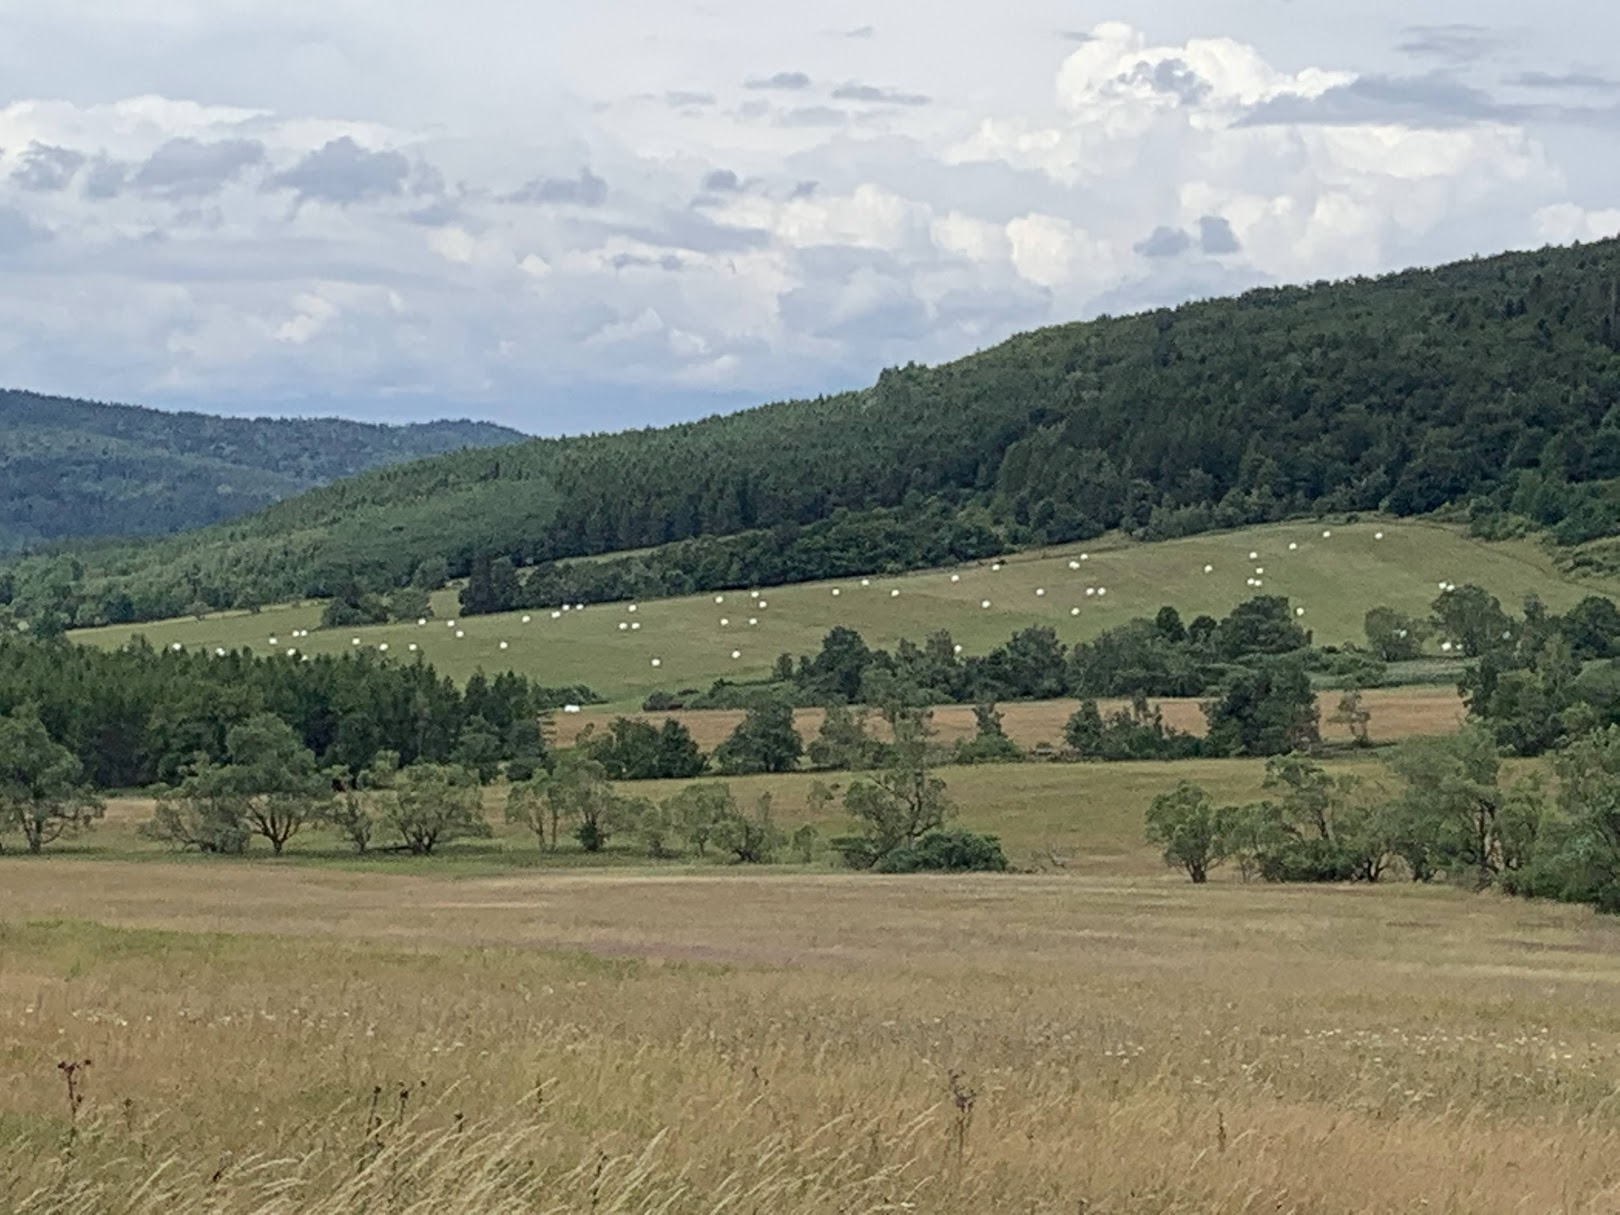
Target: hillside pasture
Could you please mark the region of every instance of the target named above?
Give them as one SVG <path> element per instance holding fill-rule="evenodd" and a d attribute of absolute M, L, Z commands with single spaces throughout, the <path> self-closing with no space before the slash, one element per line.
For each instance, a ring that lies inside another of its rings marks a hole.
<path fill-rule="evenodd" d="M 1553 612 L 1565 610 L 1589 593 L 1617 593 L 1617 584 L 1578 580 L 1559 572 L 1547 551 L 1532 542 L 1484 543 L 1444 525 L 1370 519 L 1350 525 L 1294 523 L 1150 544 L 1111 540 L 1013 556 L 996 572 L 991 562 L 915 574 L 761 589 L 762 608 L 747 590 L 641 603 L 593 605 L 552 618 L 557 608 L 457 620 L 453 592 L 436 595 L 434 621 L 321 631 L 319 602 L 77 632 L 75 640 L 112 647 L 142 635 L 153 645 L 319 654 L 387 645 L 390 656 L 409 661 L 412 647 L 442 672 L 462 682 L 476 670 L 515 669 L 549 686 L 588 685 L 617 709 L 636 707 L 650 690 L 706 689 L 715 679 L 765 679 L 778 655 L 814 653 L 832 626 L 854 627 L 875 647 L 947 629 L 968 654 L 983 653 L 1026 626 L 1049 625 L 1071 644 L 1172 603 L 1188 621 L 1201 612 L 1219 616 L 1256 594 L 1281 594 L 1306 612 L 1300 619 L 1321 645 L 1361 641 L 1364 612 L 1380 604 L 1424 616 L 1443 581 L 1480 584 L 1516 611 L 1527 594 L 1537 593 Z M 1263 568 L 1260 589 L 1246 585 Z"/>

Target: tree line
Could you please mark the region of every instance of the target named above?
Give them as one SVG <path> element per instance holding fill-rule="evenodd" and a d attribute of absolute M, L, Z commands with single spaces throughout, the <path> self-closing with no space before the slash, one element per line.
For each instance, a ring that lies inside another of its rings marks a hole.
<path fill-rule="evenodd" d="M 545 561 L 521 572 L 508 556 L 474 558 L 459 598 L 462 616 L 474 616 L 579 602 L 594 603 L 673 597 L 746 586 L 769 587 L 872 573 L 896 573 L 989 558 L 1007 550 L 1006 537 L 983 512 L 957 511 L 935 500 L 917 500 L 901 507 L 860 512 L 840 510 L 827 520 L 683 540 L 641 553 L 603 560 Z"/>
<path fill-rule="evenodd" d="M 1263 801 L 1220 807 L 1206 789 L 1187 781 L 1156 797 L 1146 814 L 1146 838 L 1163 849 L 1164 860 L 1201 884 L 1218 865 L 1235 865 L 1244 881 L 1303 882 L 1376 882 L 1394 874 L 1419 882 L 1446 880 L 1478 889 L 1496 887 L 1513 894 L 1592 904 L 1607 912 L 1620 912 L 1620 726 L 1610 725 L 1570 742 L 1551 759 L 1557 787 L 1550 794 L 1539 774 L 1510 779 L 1490 730 L 1475 722 L 1455 736 L 1412 740 L 1397 747 L 1384 762 L 1394 787 L 1356 775 L 1334 775 L 1297 753 L 1268 761 Z"/>
<path fill-rule="evenodd" d="M 117 789 L 176 783 L 199 756 L 217 763 L 227 758 L 230 730 L 262 713 L 281 719 L 321 765 L 358 773 L 382 750 L 395 751 L 406 765 L 422 760 L 462 764 L 492 780 L 503 763 L 541 763 L 549 749 L 540 729 L 542 714 L 563 704 L 595 700 L 587 688 L 545 688 L 516 673 L 475 674 L 462 689 L 422 661 L 399 661 L 369 653 L 308 658 L 155 649 L 142 640 L 112 651 L 14 635 L 0 636 L 0 714 L 27 708 L 74 758 L 94 788 Z"/>
<path fill-rule="evenodd" d="M 259 838 L 279 857 L 296 836 L 325 828 L 360 855 L 387 849 L 428 858 L 454 842 L 491 837 L 482 775 L 474 762 L 440 762 L 422 755 L 407 765 L 395 750 L 378 751 L 362 770 L 323 765 L 288 722 L 262 710 L 227 728 L 223 756 L 195 753 L 157 800 L 153 816 L 137 828 L 142 836 L 180 849 L 221 856 L 242 855 Z M 619 790 L 601 748 L 587 745 L 530 764 L 507 763 L 504 821 L 533 835 L 540 850 L 556 854 L 565 828 L 584 854 L 601 854 L 614 839 L 627 840 L 655 859 L 716 856 L 741 864 L 773 863 L 787 848 L 801 864 L 816 860 L 820 844 L 817 828 L 806 823 L 790 834 L 777 827 L 768 793 L 746 810 L 724 783 L 690 784 L 660 802 Z M 854 831 L 827 844 L 851 868 L 884 872 L 1003 870 L 1008 864 L 995 838 L 948 828 L 956 810 L 933 766 L 928 712 L 897 707 L 888 714 L 895 738 L 882 768 L 851 782 L 842 799 Z M 20 832 L 30 853 L 92 828 L 105 809 L 76 755 L 52 737 L 32 705 L 0 716 L 0 838 Z M 819 781 L 809 790 L 809 809 L 817 818 L 826 812 L 837 792 Z"/>
<path fill-rule="evenodd" d="M 639 586 L 679 581 L 678 562 L 656 556 L 597 575 L 566 559 L 749 535 L 702 556 L 706 580 L 761 586 L 793 569 L 903 568 L 928 559 L 929 536 L 883 512 L 947 517 L 969 543 L 1018 547 L 1080 539 L 1115 530 L 1150 539 L 1316 514 L 1380 510 L 1407 517 L 1452 507 L 1497 530 L 1523 520 L 1570 544 L 1617 531 L 1620 510 L 1610 485 L 1620 474 L 1620 241 L 1494 257 L 1367 280 L 1253 291 L 1241 297 L 1039 330 L 947 366 L 890 368 L 868 389 L 658 429 L 466 452 L 360 476 L 193 536 L 136 545 L 87 546 L 16 563 L 10 592 L 15 612 L 39 630 L 178 615 L 194 603 L 220 608 L 335 594 L 349 584 L 380 595 L 409 583 L 423 563 L 442 561 L 453 578 L 500 559 L 537 574 L 533 594 L 610 595 L 614 578 Z M 794 535 L 841 518 L 843 526 L 808 539 Z M 791 537 L 786 559 L 764 537 Z"/>

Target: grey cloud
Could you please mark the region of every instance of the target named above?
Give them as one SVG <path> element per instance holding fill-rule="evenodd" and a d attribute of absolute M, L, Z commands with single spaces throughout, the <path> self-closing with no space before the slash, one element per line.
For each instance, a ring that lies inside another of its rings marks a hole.
<path fill-rule="evenodd" d="M 1192 239 L 1188 233 L 1183 230 L 1164 226 L 1159 226 L 1149 236 L 1135 245 L 1134 249 L 1139 255 L 1149 258 L 1173 258 L 1184 254 L 1192 246 Z"/>
<path fill-rule="evenodd" d="M 769 77 L 748 80 L 743 87 L 750 89 L 759 90 L 801 91 L 811 87 L 813 81 L 806 73 L 795 71 L 783 71 Z"/>
<path fill-rule="evenodd" d="M 43 243 L 50 239 L 49 233 L 34 223 L 22 212 L 12 207 L 0 206 L 0 256 L 12 254 L 30 246 Z"/>
<path fill-rule="evenodd" d="M 612 257 L 611 262 L 615 270 L 623 270 L 629 268 L 655 268 L 670 272 L 678 272 L 685 269 L 685 264 L 679 256 L 668 254 L 655 258 L 643 255 L 624 253 Z"/>
<path fill-rule="evenodd" d="M 1049 321 L 1049 301 L 1044 292 L 1030 285 L 950 291 L 935 302 L 933 319 L 936 329 L 972 329 L 994 341 L 1017 331 L 1036 327 Z"/>
<path fill-rule="evenodd" d="M 790 199 L 797 200 L 810 198 L 815 195 L 819 187 L 819 183 L 812 180 L 806 180 L 796 184 L 790 195 Z"/>
<path fill-rule="evenodd" d="M 716 104 L 717 99 L 713 93 L 676 90 L 664 93 L 664 100 L 668 105 L 678 108 L 685 108 L 697 106 L 710 106 Z"/>
<path fill-rule="evenodd" d="M 204 196 L 215 192 L 246 170 L 263 162 L 266 156 L 263 144 L 253 140 L 229 140 L 206 142 L 191 138 L 176 138 L 164 144 L 139 168 L 134 177 L 135 186 L 176 198 Z"/>
<path fill-rule="evenodd" d="M 1272 283 L 1271 278 L 1252 266 L 1241 264 L 1232 265 L 1194 259 L 1150 263 L 1152 269 L 1141 279 L 1120 284 L 1095 297 L 1087 307 L 1087 314 L 1093 316 L 1104 314 L 1123 315 L 1165 307 L 1176 307 L 1191 301 L 1234 295 Z"/>
<path fill-rule="evenodd" d="M 1199 239 L 1200 248 L 1207 255 L 1216 256 L 1232 254 L 1240 252 L 1242 247 L 1229 222 L 1224 216 L 1207 215 L 1200 218 L 1199 223 L 1200 234 Z"/>
<path fill-rule="evenodd" d="M 1442 59 L 1452 63 L 1472 63 L 1486 57 L 1501 46 L 1509 37 L 1503 32 L 1468 23 L 1453 23 L 1440 25 L 1422 25 L 1406 27 L 1396 48 L 1409 55 Z"/>
<path fill-rule="evenodd" d="M 83 153 L 67 148 L 36 143 L 31 144 L 22 157 L 22 164 L 11 174 L 11 180 L 23 189 L 38 192 L 56 192 L 67 188 L 87 159 Z"/>
<path fill-rule="evenodd" d="M 1117 190 L 1064 186 L 1038 170 L 1014 168 L 1002 162 L 975 162 L 950 166 L 933 157 L 926 146 L 913 138 L 890 136 L 879 139 L 836 137 L 814 153 L 797 156 L 784 165 L 784 172 L 820 180 L 827 190 L 843 193 L 863 183 L 875 184 L 906 197 L 949 201 L 950 207 L 1001 225 L 1033 210 L 1057 215 L 1110 213 L 1118 207 Z"/>
<path fill-rule="evenodd" d="M 1187 105 L 1195 105 L 1209 95 L 1212 86 L 1202 78 L 1182 59 L 1170 58 L 1154 64 L 1140 63 L 1130 72 L 1120 78 L 1122 82 L 1145 83 L 1158 92 L 1176 97 Z"/>
<path fill-rule="evenodd" d="M 413 196 L 439 198 L 447 194 L 447 184 L 441 171 L 436 167 L 424 161 L 419 161 L 412 168 L 407 187 Z"/>
<path fill-rule="evenodd" d="M 706 191 L 718 193 L 727 193 L 740 191 L 742 187 L 742 181 L 735 172 L 725 169 L 717 169 L 707 174 L 703 179 L 702 188 Z"/>
<path fill-rule="evenodd" d="M 1079 30 L 1059 30 L 1056 35 L 1061 40 L 1079 44 L 1089 43 L 1095 40 L 1095 36 L 1090 32 Z"/>
<path fill-rule="evenodd" d="M 634 225 L 589 225 L 601 236 L 623 236 L 646 244 L 704 254 L 739 252 L 761 248 L 769 244 L 769 233 L 758 229 L 731 226 L 715 222 L 701 211 L 689 210 L 665 210 L 654 223 Z"/>
<path fill-rule="evenodd" d="M 99 200 L 114 198 L 121 192 L 129 176 L 130 167 L 124 163 L 99 157 L 90 167 L 86 175 L 83 188 L 86 197 Z"/>
<path fill-rule="evenodd" d="M 779 306 L 783 321 L 796 330 L 827 339 L 855 341 L 868 344 L 874 341 L 923 339 L 932 326 L 925 305 L 912 294 L 908 270 L 887 254 L 838 246 L 806 251 L 800 262 L 804 283 L 781 296 Z M 874 280 L 881 288 L 878 298 L 851 314 L 847 308 L 846 283 L 859 274 L 869 286 Z"/>
<path fill-rule="evenodd" d="M 779 125 L 787 127 L 840 127 L 845 125 L 849 116 L 839 110 L 824 106 L 800 107 L 786 112 L 777 119 Z"/>
<path fill-rule="evenodd" d="M 865 25 L 844 32 L 844 37 L 852 39 L 869 39 L 875 36 L 876 30 L 873 25 Z"/>
<path fill-rule="evenodd" d="M 427 227 L 443 227 L 454 223 L 461 218 L 461 209 L 453 199 L 442 197 L 408 213 L 406 217 L 409 221 Z"/>
<path fill-rule="evenodd" d="M 576 178 L 543 178 L 532 180 L 503 199 L 508 202 L 535 205 L 570 205 L 593 208 L 602 206 L 607 200 L 609 191 L 607 182 L 593 173 L 589 168 L 582 168 Z"/>
<path fill-rule="evenodd" d="M 345 205 L 373 198 L 399 196 L 412 169 L 408 158 L 395 151 L 371 151 L 363 148 L 349 136 L 344 136 L 307 155 L 292 167 L 273 179 L 273 186 L 295 190 L 303 199 L 313 199 Z"/>
<path fill-rule="evenodd" d="M 1252 109 L 1239 125 L 1252 126 L 1284 124 L 1341 125 L 1375 122 L 1392 122 L 1419 127 L 1443 127 L 1482 121 L 1522 121 L 1533 116 L 1532 110 L 1499 102 L 1486 93 L 1445 76 L 1429 75 L 1418 77 L 1364 76 L 1313 98 L 1281 96 Z"/>
<path fill-rule="evenodd" d="M 931 103 L 931 98 L 923 94 L 908 93 L 857 82 L 849 82 L 835 89 L 832 96 L 837 100 L 909 106 L 924 106 Z"/>
<path fill-rule="evenodd" d="M 1620 80 L 1595 74 L 1579 72 L 1549 73 L 1538 71 L 1526 71 L 1509 78 L 1506 83 L 1520 87 L 1541 90 L 1580 90 L 1609 92 L 1620 91 Z"/>

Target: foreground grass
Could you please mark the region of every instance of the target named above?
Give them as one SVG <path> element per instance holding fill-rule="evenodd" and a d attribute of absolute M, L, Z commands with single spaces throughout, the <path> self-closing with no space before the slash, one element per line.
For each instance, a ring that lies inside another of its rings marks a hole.
<path fill-rule="evenodd" d="M 0 891 L 0 1210 L 148 1215 L 188 1212 L 1141 1212 L 1611 1211 L 1619 1204 L 1620 930 L 1584 911 L 1402 886 L 1365 890 L 1194 887 L 1163 877 L 1079 880 L 1067 876 L 918 880 L 826 876 L 535 874 L 453 882 L 270 866 L 108 865 L 65 860 L 6 869 Z M 85 1059 L 83 1104 L 72 1110 L 58 1062 Z"/>
<path fill-rule="evenodd" d="M 262 654 L 295 645 L 312 654 L 389 644 L 391 654 L 408 657 L 413 643 L 440 671 L 462 681 L 476 670 L 516 669 L 548 685 L 588 684 L 617 708 L 636 707 L 651 689 L 707 688 L 716 678 L 763 679 L 779 654 L 814 654 L 827 630 L 838 624 L 857 629 L 873 645 L 887 647 L 947 628 L 969 653 L 984 653 L 1027 625 L 1051 625 L 1070 643 L 1173 603 L 1189 621 L 1200 612 L 1220 616 L 1257 592 L 1246 584 L 1258 564 L 1266 570 L 1263 592 L 1285 595 L 1307 610 L 1302 620 L 1321 644 L 1362 641 L 1364 613 L 1377 604 L 1425 615 L 1441 580 L 1482 584 L 1515 611 L 1529 592 L 1538 593 L 1552 611 L 1564 611 L 1587 593 L 1616 593 L 1620 584 L 1575 581 L 1557 569 L 1547 551 L 1528 540 L 1489 545 L 1448 527 L 1412 521 L 1369 521 L 1334 527 L 1328 540 L 1319 524 L 1285 524 L 1152 544 L 1111 540 L 1014 556 L 996 573 L 988 563 L 897 577 L 874 577 L 864 589 L 858 579 L 777 588 L 765 593 L 768 609 L 755 609 L 747 593 L 731 592 L 720 605 L 709 595 L 641 604 L 633 616 L 621 605 L 603 605 L 553 621 L 549 612 L 483 617 L 460 623 L 463 639 L 442 618 L 421 629 L 412 624 L 321 632 L 318 603 L 77 632 L 75 640 L 113 647 L 143 634 L 156 646 L 251 648 Z M 446 592 L 434 600 L 441 617 L 455 617 L 455 596 Z M 1084 550 L 1090 557 L 1077 572 L 1068 568 Z M 291 640 L 293 629 L 313 629 L 309 639 Z M 1087 587 L 1108 591 L 1104 597 L 1086 596 Z"/>

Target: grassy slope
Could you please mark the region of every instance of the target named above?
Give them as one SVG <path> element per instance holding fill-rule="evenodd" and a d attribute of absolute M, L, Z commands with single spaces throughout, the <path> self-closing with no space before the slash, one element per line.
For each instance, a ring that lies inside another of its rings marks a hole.
<path fill-rule="evenodd" d="M 551 685 L 586 683 L 618 707 L 634 707 L 652 689 L 706 688 L 716 677 L 763 678 L 778 654 L 815 652 L 828 628 L 846 624 L 880 647 L 947 628 L 970 654 L 983 652 L 1029 624 L 1051 624 L 1071 643 L 1171 602 L 1189 619 L 1199 613 L 1222 614 L 1255 593 L 1280 593 L 1307 610 L 1303 620 L 1320 643 L 1360 641 L 1365 610 L 1381 604 L 1425 614 L 1441 580 L 1484 585 L 1513 610 L 1533 591 L 1557 612 L 1589 593 L 1620 593 L 1620 583 L 1572 581 L 1532 542 L 1485 544 L 1447 526 L 1371 520 L 1333 527 L 1333 538 L 1323 539 L 1321 525 L 1294 523 L 1146 545 L 1109 542 L 1012 557 L 998 574 L 985 565 L 873 580 L 869 589 L 847 580 L 836 600 L 828 583 L 771 589 L 766 610 L 751 609 L 749 595 L 733 593 L 717 606 L 712 595 L 642 604 L 633 616 L 624 605 L 602 605 L 555 621 L 544 611 L 524 626 L 517 615 L 474 618 L 456 626 L 468 635 L 459 641 L 445 622 L 318 632 L 320 605 L 311 603 L 268 610 L 82 631 L 75 639 L 110 647 L 142 634 L 156 645 L 267 649 L 272 635 L 285 648 L 294 629 L 317 630 L 297 644 L 312 653 L 350 650 L 354 638 L 405 657 L 414 643 L 439 670 L 463 680 L 476 669 L 517 669 Z M 1260 592 L 1244 584 L 1258 565 L 1266 570 Z M 1092 555 L 1077 572 L 1067 567 L 1084 550 Z M 438 611 L 453 614 L 454 598 L 439 597 Z M 1106 598 L 1086 597 L 1086 587 L 1107 588 Z M 639 632 L 619 631 L 618 624 L 640 621 Z"/>

